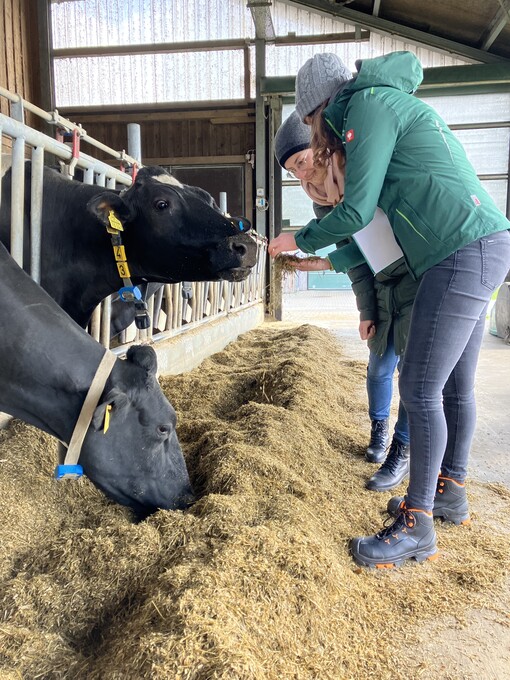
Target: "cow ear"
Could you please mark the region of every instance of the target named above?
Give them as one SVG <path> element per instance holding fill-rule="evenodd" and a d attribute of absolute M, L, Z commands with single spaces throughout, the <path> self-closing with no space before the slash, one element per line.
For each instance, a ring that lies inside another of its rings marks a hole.
<path fill-rule="evenodd" d="M 146 370 L 149 376 L 155 376 L 157 372 L 157 355 L 153 348 L 147 345 L 136 345 L 129 348 L 126 355 L 126 360 Z"/>
<path fill-rule="evenodd" d="M 105 425 L 105 416 L 107 407 L 111 405 L 111 413 L 110 417 L 124 415 L 130 402 L 128 396 L 123 392 L 117 388 L 112 388 L 107 394 L 95 410 L 92 419 L 91 424 L 94 430 L 98 431 L 104 429 Z"/>
<path fill-rule="evenodd" d="M 112 211 L 119 220 L 124 224 L 132 220 L 134 216 L 130 208 L 118 194 L 109 191 L 105 191 L 91 198 L 87 204 L 87 210 L 93 215 L 105 226 L 109 226 L 109 216 Z"/>

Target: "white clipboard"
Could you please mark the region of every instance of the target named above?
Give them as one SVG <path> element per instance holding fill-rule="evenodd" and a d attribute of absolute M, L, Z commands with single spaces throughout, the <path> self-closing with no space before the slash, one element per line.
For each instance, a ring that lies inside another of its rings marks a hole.
<path fill-rule="evenodd" d="M 403 252 L 396 240 L 390 223 L 385 213 L 379 208 L 377 208 L 373 219 L 369 224 L 359 231 L 353 234 L 353 238 L 358 246 L 374 274 L 376 274 L 386 267 L 403 257 Z"/>

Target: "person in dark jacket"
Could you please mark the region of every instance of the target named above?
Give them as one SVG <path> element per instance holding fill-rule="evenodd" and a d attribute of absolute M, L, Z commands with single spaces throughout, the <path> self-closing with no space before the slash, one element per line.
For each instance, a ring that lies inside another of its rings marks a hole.
<path fill-rule="evenodd" d="M 320 164 L 339 148 L 345 149 L 347 169 L 344 199 L 321 221 L 313 220 L 295 234 L 283 233 L 268 243 L 269 255 L 299 248 L 307 254 L 354 235 L 370 222 L 377 206 L 385 212 L 402 250 L 408 270 L 420 282 L 415 299 L 399 383 L 400 395 L 408 414 L 410 429 L 410 476 L 406 497 L 391 499 L 387 510 L 396 517 L 392 524 L 373 535 L 351 539 L 350 550 L 356 563 L 369 567 L 399 566 L 410 558 L 420 561 L 437 557 L 434 516 L 459 524 L 470 521 L 465 484 L 470 449 L 476 422 L 474 379 L 488 304 L 494 289 L 502 283 L 510 267 L 510 222 L 502 215 L 480 182 L 459 141 L 432 107 L 413 96 L 424 75 L 418 59 L 411 52 L 397 52 L 356 63 L 358 72 L 353 79 L 335 83 L 336 93 L 324 96 L 325 84 L 331 83 L 331 63 L 339 58 L 332 54 L 316 55 L 302 66 L 296 80 L 296 107 L 303 122 L 311 123 L 314 160 Z M 357 255 L 353 254 L 345 268 L 352 267 Z"/>
<path fill-rule="evenodd" d="M 365 455 L 367 460 L 382 465 L 366 483 L 367 489 L 375 491 L 388 491 L 399 485 L 408 476 L 409 462 L 409 432 L 407 415 L 401 400 L 391 443 L 389 433 L 389 420 L 393 389 L 394 372 L 402 357 L 405 347 L 412 305 L 418 284 L 409 274 L 404 263 L 399 261 L 375 276 L 366 262 L 348 271 L 360 316 L 359 332 L 362 339 L 368 341 L 369 357 L 366 382 L 371 430 L 370 442 Z M 343 199 L 344 185 L 344 156 L 339 150 L 326 167 L 315 168 L 310 150 L 310 127 L 300 121 L 297 111 L 293 111 L 280 127 L 275 135 L 275 155 L 280 165 L 300 181 L 303 189 L 312 200 L 317 219 L 324 217 Z M 307 263 L 305 259 L 302 264 L 295 263 L 296 269 L 307 268 Z M 323 260 L 325 269 L 329 268 L 329 262 Z"/>

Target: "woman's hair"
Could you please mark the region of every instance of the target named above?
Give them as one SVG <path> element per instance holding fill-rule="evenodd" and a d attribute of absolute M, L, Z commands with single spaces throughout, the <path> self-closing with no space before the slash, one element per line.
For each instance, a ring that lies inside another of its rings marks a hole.
<path fill-rule="evenodd" d="M 335 152 L 339 152 L 344 157 L 344 150 L 341 140 L 327 124 L 323 116 L 323 112 L 330 101 L 325 101 L 310 114 L 311 122 L 311 136 L 310 145 L 313 151 L 313 155 L 314 165 L 321 166 L 326 165 L 328 160 Z"/>

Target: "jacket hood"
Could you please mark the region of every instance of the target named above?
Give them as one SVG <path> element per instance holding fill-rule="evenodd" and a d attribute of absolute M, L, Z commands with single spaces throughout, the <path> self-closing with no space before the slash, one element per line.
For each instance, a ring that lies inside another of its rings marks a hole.
<path fill-rule="evenodd" d="M 423 69 L 418 59 L 413 53 L 406 51 L 397 51 L 377 58 L 360 60 L 356 62 L 358 73 L 331 100 L 330 104 L 346 105 L 351 96 L 357 92 L 372 87 L 391 87 L 410 94 L 414 93 L 423 80 Z M 328 113 L 329 105 L 325 110 L 326 118 L 329 118 Z"/>
<path fill-rule="evenodd" d="M 360 60 L 355 64 L 359 72 L 350 89 L 355 91 L 369 87 L 392 87 L 407 93 L 414 93 L 423 80 L 423 69 L 418 59 L 413 53 L 406 51 L 400 51 L 372 59 Z"/>

